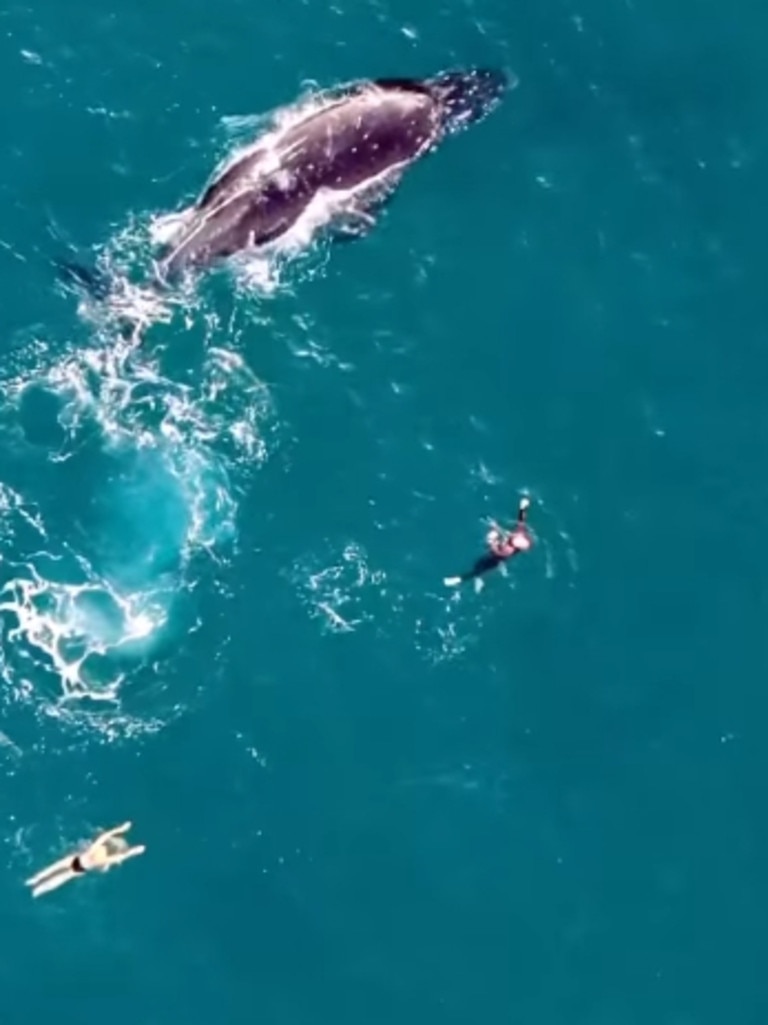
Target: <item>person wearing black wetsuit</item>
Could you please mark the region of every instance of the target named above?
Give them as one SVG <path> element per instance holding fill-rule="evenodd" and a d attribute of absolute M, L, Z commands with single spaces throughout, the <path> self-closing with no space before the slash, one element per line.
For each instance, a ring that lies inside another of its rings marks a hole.
<path fill-rule="evenodd" d="M 478 558 L 472 568 L 460 575 L 444 578 L 445 586 L 456 586 L 480 576 L 496 568 L 502 563 L 531 548 L 534 541 L 526 522 L 527 512 L 530 505 L 530 499 L 524 496 L 519 503 L 517 520 L 512 530 L 506 532 L 495 523 L 487 535 L 488 551 Z"/>

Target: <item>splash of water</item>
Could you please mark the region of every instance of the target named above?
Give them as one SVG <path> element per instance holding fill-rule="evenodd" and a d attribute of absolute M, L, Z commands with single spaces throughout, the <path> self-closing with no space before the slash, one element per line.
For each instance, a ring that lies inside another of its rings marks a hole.
<path fill-rule="evenodd" d="M 370 604 L 370 597 L 380 591 L 385 579 L 384 573 L 369 568 L 366 552 L 358 543 L 350 541 L 329 565 L 321 566 L 316 556 L 297 560 L 291 572 L 291 578 L 303 594 L 303 600 L 312 618 L 320 619 L 332 632 L 352 632 L 362 624 L 373 622 L 374 616 Z"/>
<path fill-rule="evenodd" d="M 4 632 L 2 672 L 16 697 L 28 695 L 40 678 L 54 681 L 47 687 L 51 698 L 117 702 L 125 679 L 167 638 L 178 596 L 193 587 L 192 566 L 198 552 L 219 559 L 236 537 L 237 494 L 233 477 L 264 458 L 267 450 L 259 427 L 269 410 L 269 393 L 237 353 L 220 347 L 207 348 L 199 380 L 180 383 L 161 373 L 157 361 L 124 339 L 117 343 L 96 339 L 54 361 L 44 344 L 28 348 L 26 367 L 4 384 L 0 418 L 12 427 L 0 448 L 5 482 L 0 487 L 0 614 Z M 67 509 L 60 508 L 62 489 L 68 486 Z"/>

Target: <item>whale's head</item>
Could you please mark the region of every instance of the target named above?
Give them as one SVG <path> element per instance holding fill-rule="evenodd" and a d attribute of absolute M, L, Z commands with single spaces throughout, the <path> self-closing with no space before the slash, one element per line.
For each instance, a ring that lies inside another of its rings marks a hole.
<path fill-rule="evenodd" d="M 476 69 L 446 71 L 424 81 L 424 85 L 439 106 L 444 130 L 451 132 L 458 131 L 483 119 L 497 107 L 507 92 L 518 84 L 518 77 L 498 69 Z"/>

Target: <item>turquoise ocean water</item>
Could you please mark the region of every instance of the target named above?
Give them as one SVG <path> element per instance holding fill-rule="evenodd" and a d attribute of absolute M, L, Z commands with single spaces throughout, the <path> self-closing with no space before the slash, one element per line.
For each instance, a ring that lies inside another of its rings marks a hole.
<path fill-rule="evenodd" d="M 1 639 L 2 1022 L 266 1025 L 510 1025 L 760 1025 L 768 1012 L 766 933 L 764 529 L 766 408 L 764 187 L 766 147 L 765 8 L 676 0 L 508 0 L 244 3 L 40 3 L 1 11 L 0 588 Z M 283 269 L 271 291 L 214 274 L 130 356 L 116 329 L 57 286 L 48 261 L 67 245 L 141 266 L 147 220 L 189 201 L 224 154 L 259 128 L 259 118 L 310 89 L 365 76 L 422 75 L 457 64 L 503 65 L 521 81 L 495 114 L 410 171 L 377 229 L 363 242 L 314 251 Z M 127 818 L 148 853 L 120 870 L 32 901 L 22 880 L 84 838 Z M 521 490 L 531 492 L 536 549 L 475 592 L 449 593 L 440 582 L 479 555 L 486 518 L 512 515 Z"/>

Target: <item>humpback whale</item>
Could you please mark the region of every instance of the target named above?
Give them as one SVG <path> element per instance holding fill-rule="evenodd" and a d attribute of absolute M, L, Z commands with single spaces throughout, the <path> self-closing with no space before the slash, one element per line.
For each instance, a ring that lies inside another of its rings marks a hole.
<path fill-rule="evenodd" d="M 270 249 L 285 239 L 313 203 L 321 203 L 323 212 L 316 227 L 330 229 L 331 235 L 353 237 L 366 233 L 375 223 L 375 214 L 392 195 L 407 168 L 435 149 L 449 136 L 481 120 L 499 104 L 507 89 L 516 85 L 516 79 L 500 70 L 475 68 L 442 72 L 430 78 L 365 79 L 314 95 L 312 102 L 286 108 L 277 126 L 232 158 L 212 178 L 194 205 L 163 218 L 166 233 L 156 259 L 156 285 L 167 287 L 190 273 L 202 272 L 238 254 Z M 104 295 L 104 287 L 95 274 L 74 264 L 60 263 L 60 268 L 74 281 Z"/>

